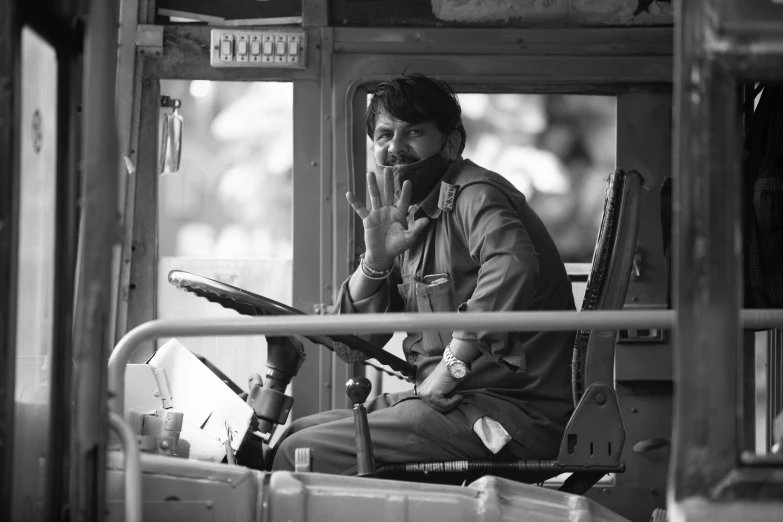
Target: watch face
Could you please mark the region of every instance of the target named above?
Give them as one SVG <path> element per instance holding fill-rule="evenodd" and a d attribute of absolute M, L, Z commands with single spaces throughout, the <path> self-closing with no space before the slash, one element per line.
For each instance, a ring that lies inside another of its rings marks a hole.
<path fill-rule="evenodd" d="M 457 379 L 462 379 L 466 377 L 468 373 L 467 367 L 464 363 L 460 362 L 452 362 L 448 367 L 453 377 Z"/>

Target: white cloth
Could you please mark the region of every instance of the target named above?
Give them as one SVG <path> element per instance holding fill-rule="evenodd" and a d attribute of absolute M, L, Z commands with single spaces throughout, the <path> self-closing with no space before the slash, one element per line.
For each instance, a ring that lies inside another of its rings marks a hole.
<path fill-rule="evenodd" d="M 487 416 L 483 416 L 476 421 L 473 426 L 474 431 L 482 441 L 486 448 L 490 450 L 493 454 L 497 454 L 511 439 L 510 435 L 506 431 L 501 424 Z"/>

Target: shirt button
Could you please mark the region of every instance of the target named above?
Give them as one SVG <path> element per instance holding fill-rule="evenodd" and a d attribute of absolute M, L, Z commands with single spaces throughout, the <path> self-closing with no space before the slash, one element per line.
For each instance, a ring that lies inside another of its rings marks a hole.
<path fill-rule="evenodd" d="M 408 355 L 407 358 L 406 358 L 409 363 L 411 363 L 411 364 L 415 362 L 416 358 L 414 355 Z"/>

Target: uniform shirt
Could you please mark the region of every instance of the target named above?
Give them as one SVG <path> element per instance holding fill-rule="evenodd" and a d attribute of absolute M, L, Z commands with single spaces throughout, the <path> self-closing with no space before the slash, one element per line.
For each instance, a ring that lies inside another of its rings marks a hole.
<path fill-rule="evenodd" d="M 354 303 L 345 281 L 338 294 L 335 313 L 433 312 L 457 311 L 461 313 L 522 310 L 575 310 L 569 277 L 552 238 L 523 195 L 504 178 L 459 157 L 450 164 L 440 184 L 421 203 L 410 208 L 408 221 L 427 215 L 430 221 L 413 246 L 395 261 L 393 272 L 372 296 Z M 406 359 L 417 367 L 417 383 L 421 383 L 437 365 L 452 337 L 475 342 L 482 354 L 471 363 L 471 374 L 455 389 L 465 397 L 459 406 L 472 424 L 487 416 L 500 423 L 509 436 L 542 458 L 555 458 L 564 429 L 573 408 L 570 364 L 575 332 L 444 332 L 409 332 L 402 345 Z M 367 357 L 342 346 L 335 350 L 347 362 L 356 362 Z M 380 347 L 387 342 L 392 334 L 371 334 L 363 337 Z"/>

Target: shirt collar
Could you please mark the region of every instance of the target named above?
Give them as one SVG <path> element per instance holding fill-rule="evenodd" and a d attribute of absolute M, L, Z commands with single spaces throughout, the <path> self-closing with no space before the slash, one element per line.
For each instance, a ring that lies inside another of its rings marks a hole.
<path fill-rule="evenodd" d="M 444 174 L 443 178 L 421 203 L 412 205 L 409 209 L 409 218 L 417 219 L 425 216 L 431 219 L 435 219 L 439 218 L 443 210 L 442 206 L 441 195 L 443 183 L 449 183 L 454 178 L 459 166 L 465 160 L 459 155 L 448 167 Z"/>

